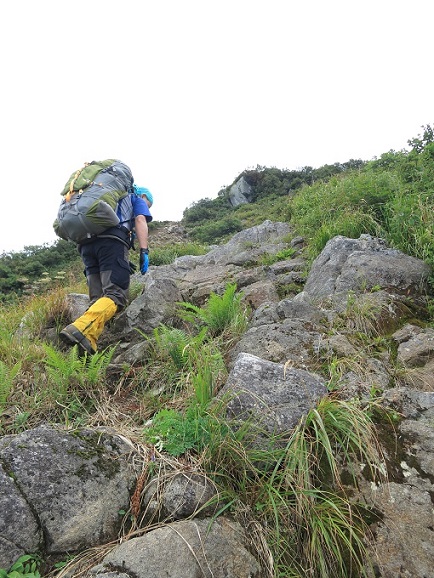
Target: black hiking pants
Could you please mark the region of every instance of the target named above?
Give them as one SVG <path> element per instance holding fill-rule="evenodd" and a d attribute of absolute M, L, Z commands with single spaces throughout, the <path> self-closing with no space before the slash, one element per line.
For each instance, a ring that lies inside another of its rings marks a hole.
<path fill-rule="evenodd" d="M 101 297 L 109 297 L 118 305 L 118 309 L 122 309 L 126 306 L 128 299 L 130 280 L 129 251 L 126 245 L 120 240 L 112 238 L 102 238 L 98 237 L 90 242 L 79 247 L 80 254 L 85 267 L 85 273 L 88 287 L 90 302 L 90 306 L 94 303 Z"/>

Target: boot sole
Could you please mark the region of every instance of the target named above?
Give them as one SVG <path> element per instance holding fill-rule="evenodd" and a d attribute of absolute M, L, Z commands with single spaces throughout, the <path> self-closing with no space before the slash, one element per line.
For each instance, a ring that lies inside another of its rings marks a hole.
<path fill-rule="evenodd" d="M 71 324 L 66 327 L 60 332 L 59 336 L 62 340 L 62 341 L 68 345 L 78 345 L 82 350 L 91 355 L 96 353 L 91 344 L 84 334 Z"/>

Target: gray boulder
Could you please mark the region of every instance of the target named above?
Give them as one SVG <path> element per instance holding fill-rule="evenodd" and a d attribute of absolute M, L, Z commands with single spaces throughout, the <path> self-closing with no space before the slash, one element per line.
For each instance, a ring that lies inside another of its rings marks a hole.
<path fill-rule="evenodd" d="M 142 294 L 133 301 L 126 310 L 117 317 L 113 324 L 112 330 L 115 336 L 124 336 L 134 332 L 137 336 L 139 331 L 146 333 L 150 333 L 164 321 L 174 315 L 174 309 L 176 302 L 182 299 L 181 293 L 173 279 L 167 278 L 162 282 L 157 282 L 150 274 L 145 282 Z"/>
<path fill-rule="evenodd" d="M 228 197 L 230 204 L 234 207 L 244 204 L 249 203 L 251 200 L 253 192 L 252 188 L 247 182 L 244 177 L 240 177 L 230 188 Z"/>
<path fill-rule="evenodd" d="M 204 305 L 211 293 L 222 294 L 229 282 L 237 282 L 244 289 L 246 302 L 255 309 L 268 300 L 278 300 L 278 285 L 285 283 L 284 279 L 290 272 L 300 281 L 300 272 L 305 262 L 300 258 L 278 263 L 269 267 L 255 267 L 254 265 L 262 256 L 275 254 L 279 251 L 290 246 L 288 238 L 290 230 L 289 224 L 264 221 L 262 224 L 236 234 L 228 243 L 210 250 L 206 255 L 178 257 L 171 265 L 150 268 L 146 276 L 135 275 L 133 279 L 143 285 L 142 292 L 110 325 L 110 331 L 105 331 L 100 341 L 100 347 L 105 347 L 115 342 L 119 343 L 114 362 L 119 365 L 123 363 L 135 364 L 140 362 L 146 354 L 146 347 L 134 345 L 139 341 L 143 341 L 143 334 L 150 334 L 160 324 L 172 325 L 176 302 L 187 301 L 199 305 Z M 245 268 L 247 264 L 252 264 L 252 269 Z"/>
<path fill-rule="evenodd" d="M 230 360 L 231 367 L 237 356 L 242 352 L 251 354 L 266 360 L 278 363 L 285 363 L 290 362 L 300 369 L 307 369 L 315 364 L 315 354 L 318 350 L 323 337 L 327 330 L 327 314 L 308 303 L 285 298 L 277 303 L 263 303 L 254 313 L 247 330 L 231 351 Z"/>
<path fill-rule="evenodd" d="M 360 293 L 378 286 L 384 289 L 392 289 L 402 294 L 409 293 L 421 293 L 427 290 L 427 282 L 430 271 L 430 267 L 421 260 L 414 258 L 394 249 L 389 248 L 382 239 L 374 238 L 369 235 L 361 235 L 359 239 L 354 239 L 338 236 L 330 240 L 312 265 L 303 292 L 303 299 L 318 301 L 331 297 L 343 296 L 345 300 L 349 292 Z"/>
<path fill-rule="evenodd" d="M 247 548 L 247 538 L 245 530 L 237 523 L 220 516 L 215 522 L 210 519 L 181 521 L 161 527 L 138 538 L 131 539 L 118 546 L 109 553 L 100 564 L 96 566 L 84 576 L 98 578 L 122 578 L 126 577 L 145 578 L 160 578 L 165 575 L 174 578 L 261 578 L 263 574 L 259 563 Z"/>
<path fill-rule="evenodd" d="M 174 472 L 168 471 L 165 476 L 160 470 L 159 476 L 153 478 L 144 490 L 142 500 L 142 507 L 144 511 L 143 519 L 147 525 L 151 522 L 172 521 L 193 517 L 198 518 L 210 517 L 218 511 L 220 504 L 218 489 L 212 481 L 202 474 L 191 472 Z"/>
<path fill-rule="evenodd" d="M 431 497 L 429 492 L 413 487 L 409 484 L 401 484 L 392 482 L 375 490 L 374 507 L 381 511 L 385 521 L 375 525 L 376 540 L 371 559 L 375 560 L 376 576 L 383 578 L 429 578 L 433 576 L 434 542 L 432 537 L 434 520 Z"/>
<path fill-rule="evenodd" d="M 226 244 L 215 248 L 205 255 L 204 264 L 234 265 L 241 266 L 251 263 L 255 263 L 261 256 L 269 255 L 273 255 L 285 248 L 290 246 L 287 238 L 291 232 L 290 226 L 286 223 L 274 222 L 267 220 L 260 225 L 241 231 L 233 236 Z"/>
<path fill-rule="evenodd" d="M 19 557 L 29 552 L 36 552 L 40 550 L 43 541 L 41 528 L 40 528 L 36 517 L 25 497 L 22 493 L 14 478 L 13 472 L 6 472 L 0 461 L 0 568 L 9 568 L 15 561 Z"/>
<path fill-rule="evenodd" d="M 423 328 L 411 324 L 407 324 L 402 328 L 393 334 L 393 338 L 398 344 L 398 359 L 405 367 L 419 367 L 423 366 L 428 362 L 434 359 L 434 329 L 430 328 Z"/>
<path fill-rule="evenodd" d="M 397 360 L 404 370 L 401 374 L 400 381 L 411 388 L 429 392 L 434 390 L 434 331 L 431 327 L 424 328 L 408 323 L 399 330 L 394 333 L 392 337 L 398 345 L 397 354 Z"/>
<path fill-rule="evenodd" d="M 2 477 L 5 483 L 0 486 L 0 502 L 7 515 L 0 524 L 3 540 L 15 545 L 17 549 L 31 551 L 37 548 L 44 536 L 43 548 L 46 553 L 69 552 L 104 543 L 115 538 L 120 527 L 119 509 L 128 508 L 130 491 L 135 481 L 135 475 L 127 460 L 132 447 L 117 435 L 111 435 L 102 431 L 84 430 L 70 431 L 45 425 L 16 435 L 0 437 L 0 463 L 3 467 Z M 10 550 L 0 551 L 0 566 L 10 559 Z M 20 514 L 11 527 L 7 526 L 11 512 Z"/>
<path fill-rule="evenodd" d="M 89 296 L 86 294 L 75 293 L 71 293 L 66 296 L 66 304 L 67 312 L 71 321 L 73 321 L 82 315 L 86 310 L 89 306 Z"/>
<path fill-rule="evenodd" d="M 225 385 L 219 393 L 219 398 L 227 399 L 227 415 L 239 422 L 250 422 L 265 433 L 285 438 L 291 431 L 303 415 L 316 405 L 321 398 L 327 394 L 327 389 L 323 380 L 318 376 L 303 370 L 293 369 L 282 364 L 273 363 L 247 353 L 240 353 L 237 358 Z"/>

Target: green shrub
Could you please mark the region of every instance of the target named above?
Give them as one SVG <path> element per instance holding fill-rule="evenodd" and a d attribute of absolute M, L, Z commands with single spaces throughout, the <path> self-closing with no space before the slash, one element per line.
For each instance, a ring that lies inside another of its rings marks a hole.
<path fill-rule="evenodd" d="M 338 235 L 342 235 L 354 239 L 359 238 L 360 235 L 368 233 L 376 236 L 384 233 L 378 224 L 370 213 L 358 210 L 342 212 L 329 219 L 325 218 L 323 222 L 312 234 L 308 248 L 308 253 L 313 258 L 319 254 L 325 246 L 328 241 Z"/>
<path fill-rule="evenodd" d="M 165 356 L 171 359 L 176 369 L 181 370 L 191 365 L 192 352 L 200 351 L 206 337 L 207 328 L 204 328 L 197 336 L 191 336 L 181 329 L 168 327 L 161 324 L 158 328 L 155 328 L 153 332 L 157 351 L 160 353 L 160 359 Z"/>
<path fill-rule="evenodd" d="M 222 436 L 227 434 L 228 430 L 226 426 L 218 421 L 211 415 L 200 409 L 196 406 L 189 406 L 185 412 L 177 411 L 173 409 L 164 409 L 158 412 L 154 417 L 152 421 L 152 425 L 144 431 L 144 439 L 149 443 L 155 445 L 158 450 L 167 452 L 170 455 L 177 457 L 190 450 L 200 453 L 205 447 L 211 443 L 212 439 L 216 434 L 216 429 L 220 430 Z"/>
<path fill-rule="evenodd" d="M 291 207 L 293 219 L 299 232 L 310 239 L 318 227 L 325 222 L 330 223 L 337 222 L 342 215 L 349 217 L 353 212 L 364 213 L 380 223 L 381 214 L 383 206 L 394 194 L 398 187 L 397 177 L 391 173 L 382 173 L 378 175 L 371 171 L 370 172 L 345 174 L 338 177 L 334 177 L 327 183 L 316 183 L 312 186 L 303 188 L 294 199 Z"/>
<path fill-rule="evenodd" d="M 430 194 L 413 192 L 415 193 L 401 193 L 389 202 L 386 208 L 386 218 L 388 241 L 396 247 L 408 254 L 426 261 L 434 267 L 434 193 Z"/>
<path fill-rule="evenodd" d="M 78 266 L 81 261 L 75 245 L 59 239 L 54 245 L 26 246 L 23 251 L 4 253 L 0 255 L 0 301 L 6 302 L 15 300 L 23 295 L 26 286 L 40 280 L 42 274 L 46 273 L 47 277 L 51 279 L 55 278 L 59 272 L 67 270 L 75 276 L 78 272 Z"/>
<path fill-rule="evenodd" d="M 191 206 L 184 210 L 183 217 L 183 223 L 188 228 L 197 223 L 203 223 L 207 221 L 213 221 L 222 217 L 224 214 L 229 212 L 231 208 L 229 202 L 221 196 L 214 199 L 205 198 L 193 203 Z"/>
<path fill-rule="evenodd" d="M 197 227 L 189 232 L 191 237 L 198 242 L 210 244 L 219 242 L 231 235 L 242 230 L 243 226 L 242 222 L 233 215 L 231 215 L 219 220 L 213 220 Z"/>

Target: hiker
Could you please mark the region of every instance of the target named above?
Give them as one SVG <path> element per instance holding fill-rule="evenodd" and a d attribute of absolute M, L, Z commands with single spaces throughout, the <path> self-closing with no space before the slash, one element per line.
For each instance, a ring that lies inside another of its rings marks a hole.
<path fill-rule="evenodd" d="M 119 217 L 119 224 L 79 243 L 78 248 L 84 264 L 90 300 L 90 305 L 84 314 L 63 329 L 60 333 L 61 340 L 70 345 L 78 344 L 80 348 L 89 354 L 94 354 L 97 350 L 97 341 L 108 321 L 127 304 L 131 273 L 134 269 L 129 260 L 129 249 L 133 247 L 134 237 L 136 238 L 140 249 L 140 272 L 145 275 L 149 265 L 148 242 L 148 223 L 153 219 L 149 210 L 153 203 L 153 196 L 147 188 L 139 187 L 133 184 L 132 191 L 117 202 L 116 212 Z"/>

